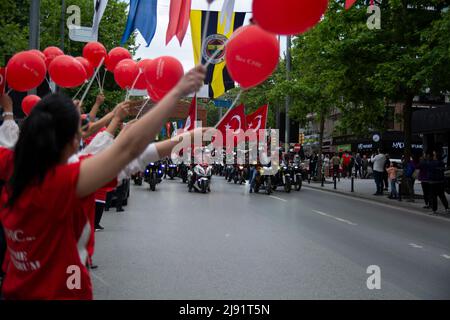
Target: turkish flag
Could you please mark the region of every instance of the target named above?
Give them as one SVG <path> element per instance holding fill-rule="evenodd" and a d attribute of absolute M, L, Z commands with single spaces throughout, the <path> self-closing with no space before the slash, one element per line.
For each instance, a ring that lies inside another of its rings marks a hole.
<path fill-rule="evenodd" d="M 357 0 L 346 0 L 345 7 L 346 10 L 350 9 L 354 4 L 356 1 Z"/>
<path fill-rule="evenodd" d="M 259 133 L 259 130 L 263 130 L 266 129 L 267 118 L 268 112 L 268 105 L 265 105 L 257 110 L 257 111 L 247 116 L 246 119 L 248 130 L 253 130 L 256 134 L 257 137 Z"/>
<path fill-rule="evenodd" d="M 242 104 L 237 107 L 229 111 L 215 128 L 222 133 L 223 141 L 225 144 L 227 133 L 233 133 L 235 144 L 236 142 L 238 134 L 243 133 L 247 130 L 246 118 L 245 113 L 245 108 L 243 104 Z"/>
<path fill-rule="evenodd" d="M 3 95 L 5 90 L 6 82 L 6 68 L 0 68 L 0 95 Z"/>
<path fill-rule="evenodd" d="M 189 110 L 189 114 L 187 119 L 186 120 L 183 131 L 189 131 L 195 129 L 197 117 L 197 100 L 195 95 L 192 100 L 191 105 Z"/>

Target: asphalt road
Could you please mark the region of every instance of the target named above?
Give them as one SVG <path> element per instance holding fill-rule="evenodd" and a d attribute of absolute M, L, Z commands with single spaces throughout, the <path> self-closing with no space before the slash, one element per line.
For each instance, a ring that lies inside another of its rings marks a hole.
<path fill-rule="evenodd" d="M 187 188 L 179 180 L 162 182 L 153 193 L 145 187 L 133 187 L 129 205 L 125 213 L 106 212 L 102 223 L 106 230 L 96 234 L 96 253 L 93 261 L 100 267 L 92 273 L 95 299 L 372 299 L 450 299 L 450 220 L 418 214 L 386 205 L 305 188 L 301 191 L 288 194 L 280 191 L 271 195 L 246 193 L 243 186 L 226 183 L 223 178 L 214 177 L 211 195 L 188 193 Z M 368 290 L 368 266 L 377 265 L 381 272 L 381 289 Z"/>

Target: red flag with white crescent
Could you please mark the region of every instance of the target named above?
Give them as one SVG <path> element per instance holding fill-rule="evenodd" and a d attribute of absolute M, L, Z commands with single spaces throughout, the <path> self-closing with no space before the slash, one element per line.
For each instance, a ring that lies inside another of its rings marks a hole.
<path fill-rule="evenodd" d="M 242 104 L 227 113 L 216 127 L 216 129 L 222 133 L 223 141 L 224 145 L 226 141 L 227 131 L 231 132 L 235 137 L 235 141 L 238 134 L 243 133 L 247 130 L 247 126 L 245 112 L 245 108 L 243 104 Z"/>
<path fill-rule="evenodd" d="M 5 90 L 6 82 L 6 68 L 0 68 L 0 95 L 3 95 Z"/>
<path fill-rule="evenodd" d="M 189 131 L 195 129 L 197 118 L 197 100 L 195 95 L 192 100 L 191 105 L 189 110 L 189 114 L 184 126 L 183 131 Z"/>
<path fill-rule="evenodd" d="M 247 126 L 248 130 L 253 130 L 256 134 L 257 137 L 259 133 L 259 130 L 263 130 L 266 129 L 267 120 L 268 112 L 268 105 L 265 105 L 257 110 L 257 111 L 251 114 L 246 117 Z"/>

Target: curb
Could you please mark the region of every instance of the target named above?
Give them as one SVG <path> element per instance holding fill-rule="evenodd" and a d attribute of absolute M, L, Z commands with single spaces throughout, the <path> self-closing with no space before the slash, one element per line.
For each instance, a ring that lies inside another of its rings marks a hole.
<path fill-rule="evenodd" d="M 416 206 L 403 201 L 402 202 L 388 199 L 384 197 L 377 197 L 363 194 L 355 192 L 353 193 L 345 191 L 331 189 L 324 188 L 320 186 L 315 186 L 311 184 L 303 185 L 303 187 L 306 188 L 318 190 L 326 192 L 338 194 L 360 199 L 371 201 L 377 203 L 387 204 L 392 206 L 411 210 L 424 215 L 429 216 L 425 210 Z M 450 214 L 439 214 L 433 217 L 442 218 L 446 220 L 450 220 Z"/>

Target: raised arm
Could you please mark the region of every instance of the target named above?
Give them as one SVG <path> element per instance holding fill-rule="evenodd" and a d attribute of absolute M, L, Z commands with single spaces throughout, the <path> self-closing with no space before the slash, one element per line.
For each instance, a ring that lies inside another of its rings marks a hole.
<path fill-rule="evenodd" d="M 206 71 L 203 66 L 198 66 L 185 75 L 175 88 L 165 96 L 165 98 L 155 107 L 123 134 L 119 136 L 111 147 L 97 155 L 82 162 L 77 187 L 77 193 L 80 198 L 91 194 L 117 176 L 126 165 L 141 155 L 141 154 L 161 129 L 162 125 L 175 109 L 180 98 L 194 92 L 198 91 L 203 84 Z"/>
<path fill-rule="evenodd" d="M 14 120 L 13 111 L 13 104 L 11 99 L 8 95 L 4 95 L 0 97 L 0 106 L 2 106 L 4 111 L 3 116 L 4 121 L 0 129 L 0 147 L 10 148 L 10 149 L 14 147 L 19 137 L 19 133 L 20 131 L 18 126 Z"/>
<path fill-rule="evenodd" d="M 91 121 L 95 121 L 99 109 L 104 102 L 105 98 L 103 94 L 99 94 L 96 98 L 96 101 L 89 114 L 89 118 Z"/>

